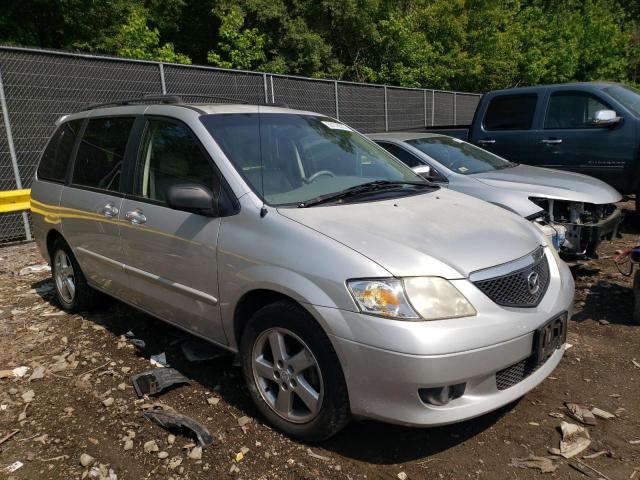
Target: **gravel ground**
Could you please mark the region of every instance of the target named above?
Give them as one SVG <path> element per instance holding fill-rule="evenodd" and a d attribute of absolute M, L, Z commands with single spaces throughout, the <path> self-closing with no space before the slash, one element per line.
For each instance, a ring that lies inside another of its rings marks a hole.
<path fill-rule="evenodd" d="M 255 479 L 365 479 L 570 478 L 640 479 L 640 326 L 631 323 L 632 301 L 631 280 L 619 274 L 611 260 L 616 251 L 632 245 L 640 232 L 640 218 L 628 214 L 622 237 L 602 246 L 601 258 L 573 268 L 577 284 L 575 314 L 569 326 L 569 342 L 573 345 L 553 375 L 519 401 L 483 417 L 452 426 L 429 429 L 412 429 L 371 422 L 354 422 L 334 438 L 319 445 L 307 445 L 287 439 L 263 423 L 243 389 L 240 373 L 229 356 L 192 364 L 185 359 L 179 345 L 191 337 L 119 302 L 109 301 L 82 315 L 66 315 L 55 304 L 48 272 L 19 273 L 26 266 L 44 263 L 32 243 L 0 248 L 0 371 L 29 367 L 25 376 L 0 379 L 0 478 L 31 479 L 69 479 L 90 478 L 121 479 L 187 479 L 232 478 Z M 510 466 L 514 459 L 532 455 L 549 457 L 548 449 L 559 446 L 561 421 L 568 420 L 564 404 L 567 400 L 598 407 L 616 415 L 589 428 L 591 446 L 570 461 L 551 456 L 556 471 L 544 474 L 535 469 Z M 192 381 L 152 398 L 138 399 L 131 385 L 129 375 L 151 368 L 149 356 L 164 351 L 169 363 Z M 141 416 L 147 408 L 174 409 L 203 423 L 215 437 L 215 444 L 199 454 L 188 437 L 169 438 L 168 433 Z M 134 346 L 123 335 L 130 330 L 147 345 L 141 349 Z M 145 452 L 144 444 L 153 440 L 159 451 Z M 606 452 L 595 458 L 583 458 L 597 452 Z"/>

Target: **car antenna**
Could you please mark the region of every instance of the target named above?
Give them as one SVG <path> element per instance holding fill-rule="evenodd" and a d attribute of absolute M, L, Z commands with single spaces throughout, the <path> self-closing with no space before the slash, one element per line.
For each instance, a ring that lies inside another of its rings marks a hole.
<path fill-rule="evenodd" d="M 262 148 L 262 140 L 261 121 L 260 108 L 258 105 L 258 136 L 259 144 L 260 164 L 261 182 L 262 206 L 260 210 L 260 218 L 264 218 L 268 212 L 266 205 L 264 201 L 264 162 Z"/>

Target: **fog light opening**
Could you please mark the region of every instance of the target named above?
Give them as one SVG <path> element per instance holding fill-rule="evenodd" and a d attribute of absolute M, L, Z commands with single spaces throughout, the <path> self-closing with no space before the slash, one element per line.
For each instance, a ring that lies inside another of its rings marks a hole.
<path fill-rule="evenodd" d="M 428 388 L 422 388 L 418 390 L 419 397 L 424 403 L 436 406 L 443 406 L 460 397 L 464 394 L 466 387 L 466 383 L 461 383 L 459 384 Z"/>

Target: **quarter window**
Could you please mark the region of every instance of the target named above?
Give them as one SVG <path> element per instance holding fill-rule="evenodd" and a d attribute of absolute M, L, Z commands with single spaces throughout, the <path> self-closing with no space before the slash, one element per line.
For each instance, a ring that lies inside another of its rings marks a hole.
<path fill-rule="evenodd" d="M 503 95 L 495 97 L 491 100 L 484 118 L 483 125 L 486 130 L 527 130 L 531 128 L 534 116 L 537 99 L 537 94 L 520 94 L 516 95 Z"/>
<path fill-rule="evenodd" d="M 136 186 L 135 191 L 136 195 L 150 199 L 165 202 L 168 188 L 174 185 L 185 184 L 199 184 L 215 191 L 219 189 L 218 178 L 196 139 L 187 127 L 180 124 L 161 120 L 151 119 L 148 123 L 138 161 Z"/>
<path fill-rule="evenodd" d="M 67 169 L 76 139 L 77 135 L 82 124 L 82 120 L 75 120 L 64 123 L 57 129 L 48 145 L 43 153 L 37 172 L 38 179 L 59 182 L 65 182 Z"/>
<path fill-rule="evenodd" d="M 552 95 L 550 98 L 545 120 L 544 129 L 569 129 L 592 128 L 597 126 L 592 123 L 596 111 L 610 108 L 604 104 L 593 96 L 585 93 L 577 92 L 559 92 Z"/>
<path fill-rule="evenodd" d="M 86 186 L 103 190 L 118 191 L 120 184 L 120 180 L 125 151 L 131 128 L 135 119 L 131 117 L 107 117 L 90 119 L 81 140 L 76 157 L 73 175 L 73 183 L 77 185 Z"/>

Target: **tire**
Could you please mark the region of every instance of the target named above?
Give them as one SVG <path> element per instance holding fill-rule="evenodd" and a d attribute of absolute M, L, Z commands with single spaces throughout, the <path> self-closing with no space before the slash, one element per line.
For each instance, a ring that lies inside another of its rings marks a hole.
<path fill-rule="evenodd" d="M 240 349 L 244 377 L 251 397 L 261 414 L 275 427 L 290 437 L 309 442 L 318 442 L 333 436 L 350 421 L 350 409 L 345 379 L 337 356 L 326 334 L 307 311 L 292 302 L 280 301 L 261 308 L 250 319 L 242 335 Z M 277 345 L 284 354 L 275 356 L 271 345 Z M 275 358 L 285 359 L 281 365 Z M 278 404 L 281 394 L 284 400 Z"/>
<path fill-rule="evenodd" d="M 52 264 L 51 269 L 54 288 L 58 302 L 65 311 L 72 313 L 87 310 L 93 303 L 97 294 L 87 283 L 84 275 L 68 244 L 61 237 L 54 242 L 50 254 Z"/>

